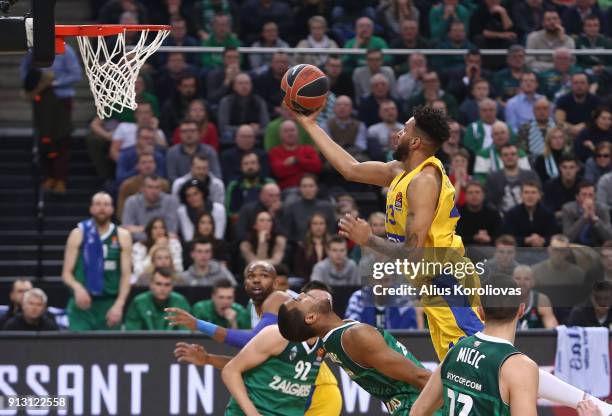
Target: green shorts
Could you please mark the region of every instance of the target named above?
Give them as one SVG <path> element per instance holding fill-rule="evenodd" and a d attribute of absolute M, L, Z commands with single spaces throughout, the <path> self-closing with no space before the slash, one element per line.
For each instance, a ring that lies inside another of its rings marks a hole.
<path fill-rule="evenodd" d="M 116 330 L 120 329 L 120 325 L 112 327 L 108 327 L 106 323 L 106 315 L 109 309 L 112 307 L 116 300 L 114 297 L 92 297 L 91 307 L 89 309 L 85 310 L 78 308 L 73 297 L 71 297 L 68 303 L 67 309 L 69 320 L 69 330 L 74 331 L 103 330 Z"/>

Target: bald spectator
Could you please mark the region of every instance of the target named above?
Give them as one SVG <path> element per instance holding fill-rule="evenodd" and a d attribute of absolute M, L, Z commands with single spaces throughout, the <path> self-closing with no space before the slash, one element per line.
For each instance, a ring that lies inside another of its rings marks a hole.
<path fill-rule="evenodd" d="M 211 164 L 207 155 L 203 154 L 194 154 L 191 160 L 191 164 L 190 171 L 184 175 L 174 180 L 172 184 L 172 194 L 179 199 L 181 187 L 187 182 L 193 179 L 195 179 L 203 183 L 208 184 L 208 199 L 213 202 L 224 204 L 225 202 L 225 187 L 222 180 L 211 173 Z"/>
<path fill-rule="evenodd" d="M 40 288 L 34 288 L 24 292 L 21 302 L 21 312 L 9 319 L 4 326 L 4 330 L 11 331 L 53 331 L 59 329 L 54 319 L 46 314 L 47 302 L 47 296 Z"/>
<path fill-rule="evenodd" d="M 265 133 L 263 141 L 263 148 L 268 151 L 281 143 L 280 134 L 280 130 L 282 123 L 286 120 L 295 120 L 295 114 L 285 107 L 281 106 L 279 109 L 281 115 L 277 117 L 269 122 L 265 129 Z M 301 144 L 316 145 L 306 130 L 299 124 L 297 124 L 298 128 L 298 142 Z M 335 98 L 333 98 L 333 93 L 330 93 L 327 98 L 326 108 L 331 102 L 335 103 Z M 326 113 L 326 109 L 321 112 Z M 318 121 L 319 124 L 322 124 Z"/>
<path fill-rule="evenodd" d="M 353 110 L 352 100 L 347 96 L 339 96 L 336 101 L 334 107 L 334 116 L 327 121 L 326 125 L 323 126 L 324 130 L 340 145 L 348 151 L 354 156 L 359 155 L 363 157 L 367 147 L 366 127 L 364 123 L 352 116 Z"/>
<path fill-rule="evenodd" d="M 298 131 L 297 124 L 292 120 L 286 120 L 281 125 L 280 133 L 281 137 L 281 144 L 273 148 L 269 151 L 269 157 L 273 175 L 277 180 L 280 187 L 283 190 L 297 187 L 300 179 L 304 173 L 312 173 L 319 174 L 323 165 L 315 148 L 309 145 L 300 145 L 298 142 Z"/>
<path fill-rule="evenodd" d="M 456 119 L 458 115 L 458 105 L 454 96 L 441 89 L 440 80 L 437 73 L 433 71 L 425 73 L 422 77 L 423 90 L 414 95 L 407 101 L 405 110 L 403 112 L 407 117 L 412 115 L 413 109 L 417 106 L 430 105 L 438 99 L 445 102 L 448 114 L 451 118 Z"/>
<path fill-rule="evenodd" d="M 569 92 L 571 85 L 571 75 L 583 71 L 574 65 L 574 58 L 570 49 L 564 48 L 557 48 L 553 54 L 553 68 L 546 71 L 540 74 L 540 78 L 542 81 L 542 86 L 541 90 L 546 94 L 549 99 L 553 100 L 566 93 Z"/>
<path fill-rule="evenodd" d="M 601 105 L 601 98 L 589 92 L 589 81 L 587 75 L 583 73 L 576 73 L 571 76 L 571 92 L 559 97 L 557 101 L 557 106 L 555 112 L 555 119 L 558 124 L 568 130 L 572 137 L 576 137 L 586 126 L 587 121 L 590 120 L 591 114 L 597 107 Z"/>
<path fill-rule="evenodd" d="M 393 70 L 390 66 L 383 66 L 383 52 L 379 49 L 371 49 L 366 52 L 366 66 L 357 68 L 353 72 L 352 76 L 355 92 L 355 96 L 358 101 L 364 96 L 368 95 L 372 91 L 371 86 L 373 76 L 377 74 L 381 74 L 386 78 L 389 87 L 389 91 L 395 91 L 396 79 Z"/>
<path fill-rule="evenodd" d="M 253 82 L 254 86 L 254 92 L 265 100 L 270 117 L 275 117 L 280 115 L 280 107 L 284 94 L 280 87 L 282 78 L 290 66 L 290 62 L 289 55 L 283 52 L 275 52 L 271 57 L 269 67 L 265 72 L 255 78 Z"/>
<path fill-rule="evenodd" d="M 261 135 L 265 127 L 269 121 L 269 114 L 266 103 L 262 97 L 253 93 L 253 88 L 251 78 L 247 73 L 240 73 L 234 78 L 233 87 L 233 92 L 225 97 L 220 101 L 218 113 L 218 123 L 221 134 L 221 143 L 227 145 L 232 143 L 236 130 L 240 125 L 249 124 L 254 129 L 256 136 Z"/>
<path fill-rule="evenodd" d="M 226 184 L 233 180 L 239 179 L 241 174 L 240 169 L 240 160 L 244 154 L 252 152 L 256 153 L 258 157 L 262 176 L 270 176 L 270 168 L 267 153 L 262 149 L 255 147 L 256 139 L 255 131 L 251 125 L 245 124 L 239 127 L 236 131 L 234 141 L 235 145 L 221 153 L 221 165 L 223 173 L 223 177 Z"/>
<path fill-rule="evenodd" d="M 221 169 L 218 158 L 217 153 L 212 146 L 200 142 L 200 138 L 198 126 L 196 122 L 187 118 L 181 122 L 179 126 L 179 130 L 181 142 L 173 146 L 168 150 L 166 160 L 167 176 L 168 180 L 172 182 L 178 178 L 189 173 L 191 166 L 191 161 L 194 155 L 199 154 L 206 155 L 210 165 L 210 170 L 217 178 L 222 178 Z"/>
<path fill-rule="evenodd" d="M 425 55 L 420 53 L 414 53 L 409 55 L 408 56 L 408 72 L 405 73 L 399 76 L 397 80 L 397 89 L 396 93 L 398 98 L 405 100 L 410 99 L 412 95 L 419 93 L 422 89 L 422 79 L 424 74 L 428 72 L 427 67 L 427 59 Z"/>
<path fill-rule="evenodd" d="M 384 39 L 374 35 L 374 23 L 369 17 L 361 17 L 355 21 L 355 37 L 349 40 L 344 44 L 344 48 L 353 49 L 387 49 L 388 45 Z M 345 70 L 351 71 L 357 67 L 364 66 L 366 63 L 364 55 L 344 55 L 343 59 L 345 66 Z M 390 64 L 392 59 L 388 55 L 384 60 L 385 64 Z"/>
<path fill-rule="evenodd" d="M 552 329 L 559 325 L 552 308 L 551 302 L 548 296 L 535 290 L 535 278 L 533 270 L 530 266 L 524 265 L 518 265 L 513 272 L 513 279 L 521 290 L 524 302 L 526 303 L 525 311 L 518 322 L 519 328 L 525 330 L 539 328 L 548 328 Z"/>
<path fill-rule="evenodd" d="M 371 92 L 360 99 L 358 107 L 358 118 L 365 123 L 367 127 L 368 127 L 380 121 L 379 112 L 380 103 L 384 101 L 393 100 L 388 79 L 383 75 L 379 73 L 372 76 L 370 82 L 370 86 Z M 396 105 L 400 106 L 397 102 Z"/>
<path fill-rule="evenodd" d="M 282 212 L 281 189 L 274 183 L 269 183 L 262 187 L 257 201 L 247 203 L 239 210 L 238 221 L 235 227 L 234 240 L 241 241 L 252 227 L 259 212 L 265 211 L 271 214 L 277 227 L 282 224 Z M 277 230 L 283 235 L 282 230 Z"/>
<path fill-rule="evenodd" d="M 578 185 L 578 191 L 576 195 L 576 200 L 565 204 L 562 209 L 563 233 L 569 238 L 572 243 L 576 243 L 593 247 L 597 247 L 607 240 L 612 239 L 612 229 L 609 212 L 605 205 L 596 200 L 595 185 L 589 182 L 583 182 Z"/>
<path fill-rule="evenodd" d="M 127 198 L 141 191 L 144 182 L 144 178 L 149 175 L 153 175 L 157 172 L 155 157 L 150 153 L 144 153 L 139 156 L 137 166 L 137 174 L 125 180 L 120 186 L 117 201 L 117 210 L 116 212 L 117 218 L 122 218 L 123 209 Z M 169 182 L 164 178 L 160 177 L 161 188 L 163 192 L 169 193 L 170 189 Z"/>
<path fill-rule="evenodd" d="M 497 116 L 497 103 L 493 100 L 489 98 L 484 98 L 479 104 L 479 120 L 467 126 L 463 142 L 464 146 L 473 153 L 477 153 L 483 149 L 489 148 L 493 144 L 492 130 L 493 124 L 498 121 Z M 512 130 L 510 129 L 511 139 L 513 134 Z"/>
<path fill-rule="evenodd" d="M 545 139 L 550 129 L 554 128 L 556 124 L 554 120 L 551 116 L 551 104 L 546 97 L 539 97 L 533 104 L 533 115 L 531 120 L 525 123 L 518 129 L 517 140 L 517 144 L 519 148 L 526 152 L 533 161 L 545 151 Z"/>
<path fill-rule="evenodd" d="M 405 19 L 400 22 L 400 36 L 393 37 L 390 42 L 390 47 L 396 49 L 428 49 L 434 46 L 433 42 L 420 35 L 419 24 L 416 20 Z M 407 67 L 407 61 L 405 55 L 395 55 L 393 66 L 396 73 L 402 73 L 406 71 Z M 413 55 L 412 53 L 409 57 Z"/>
<path fill-rule="evenodd" d="M 516 131 L 524 124 L 534 119 L 533 109 L 534 105 L 537 100 L 544 97 L 536 92 L 538 85 L 538 80 L 536 74 L 532 72 L 524 72 L 521 77 L 520 88 L 519 93 L 507 101 L 505 109 L 505 120 L 512 129 Z"/>
<path fill-rule="evenodd" d="M 279 32 L 278 25 L 272 21 L 268 21 L 261 26 L 260 38 L 251 45 L 253 47 L 271 48 L 271 50 L 275 48 L 288 48 L 289 44 L 279 37 Z M 263 54 L 253 53 L 249 55 L 249 61 L 251 69 L 255 71 L 265 70 L 266 67 L 272 67 L 273 65 L 274 55 L 269 53 Z"/>
<path fill-rule="evenodd" d="M 547 251 L 549 258 L 536 264 L 532 267 L 536 281 L 536 287 L 546 286 L 569 285 L 579 285 L 583 283 L 585 274 L 581 268 L 569 261 L 571 254 L 570 242 L 567 236 L 560 234 L 552 235 Z"/>
<path fill-rule="evenodd" d="M 391 100 L 386 100 L 379 103 L 379 117 L 381 121 L 369 127 L 367 131 L 367 135 L 368 139 L 373 139 L 377 141 L 380 147 L 381 152 L 385 154 L 392 150 L 394 137 L 404 127 L 402 123 L 398 122 L 398 112 L 396 103 Z"/>
<path fill-rule="evenodd" d="M 507 125 L 501 121 L 496 121 L 492 126 L 492 132 L 493 142 L 491 146 L 482 150 L 477 153 L 476 160 L 474 166 L 474 176 L 483 182 L 490 173 L 499 171 L 503 169 L 503 164 L 500 151 L 506 145 L 510 143 L 510 131 Z M 531 167 L 529 161 L 525 153 L 520 148 L 518 151 L 518 168 L 530 171 Z"/>
<path fill-rule="evenodd" d="M 31 281 L 21 278 L 13 281 L 9 295 L 10 305 L 9 303 L 8 309 L 5 314 L 0 317 L 0 330 L 5 327 L 6 322 L 12 318 L 16 315 L 21 311 L 21 305 L 24 294 L 33 287 Z"/>
<path fill-rule="evenodd" d="M 156 145 L 157 132 L 153 129 L 149 127 L 140 127 L 137 132 L 137 140 L 135 145 L 121 150 L 117 161 L 116 178 L 117 186 L 120 186 L 123 181 L 139 173 L 138 166 L 139 158 L 145 154 L 152 156 L 155 164 L 154 171 L 149 173 L 155 173 L 160 176 L 165 176 L 166 172 L 165 157 L 164 153 L 165 149 Z"/>
<path fill-rule="evenodd" d="M 573 50 L 575 46 L 574 40 L 566 34 L 558 13 L 554 10 L 549 10 L 544 13 L 542 20 L 542 30 L 530 33 L 527 37 L 526 44 L 526 49 L 555 49 L 561 47 L 565 47 Z M 534 69 L 538 71 L 544 71 L 552 68 L 553 66 L 551 55 L 531 55 L 527 57 L 527 64 Z"/>

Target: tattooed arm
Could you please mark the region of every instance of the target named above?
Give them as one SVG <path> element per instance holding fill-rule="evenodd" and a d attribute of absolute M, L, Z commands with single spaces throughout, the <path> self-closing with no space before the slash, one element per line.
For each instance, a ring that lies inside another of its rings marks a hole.
<path fill-rule="evenodd" d="M 441 175 L 437 169 L 428 166 L 415 176 L 406 192 L 408 210 L 407 214 L 405 234 L 406 238 L 404 242 L 395 242 L 373 235 L 368 223 L 362 219 L 358 219 L 348 216 L 340 220 L 340 234 L 354 241 L 358 244 L 366 246 L 386 256 L 390 259 L 401 259 L 418 256 L 417 249 L 423 247 L 432 224 L 436 210 L 441 186 Z"/>

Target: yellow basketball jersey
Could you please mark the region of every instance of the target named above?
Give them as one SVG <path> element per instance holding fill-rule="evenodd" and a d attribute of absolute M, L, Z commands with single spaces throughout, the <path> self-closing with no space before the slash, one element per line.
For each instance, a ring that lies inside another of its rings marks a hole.
<path fill-rule="evenodd" d="M 425 247 L 448 248 L 456 249 L 458 254 L 463 255 L 463 244 L 460 236 L 455 233 L 456 224 L 460 216 L 455 204 L 455 189 L 448 177 L 441 162 L 435 156 L 431 156 L 410 172 L 403 172 L 397 175 L 392 182 L 387 193 L 386 212 L 386 222 L 385 227 L 388 240 L 402 242 L 406 239 L 405 231 L 408 209 L 406 193 L 413 178 L 427 166 L 434 166 L 442 173 L 442 183 L 435 214 L 425 242 Z"/>

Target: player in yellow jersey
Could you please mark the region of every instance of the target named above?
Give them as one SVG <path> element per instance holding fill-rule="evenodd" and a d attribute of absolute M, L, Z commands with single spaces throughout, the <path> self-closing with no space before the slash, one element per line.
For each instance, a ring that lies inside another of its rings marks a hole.
<path fill-rule="evenodd" d="M 407 259 L 414 263 L 423 260 L 449 260 L 464 267 L 472 263 L 463 257 L 463 244 L 460 237 L 455 233 L 455 226 L 459 216 L 454 204 L 454 190 L 440 162 L 434 155 L 450 134 L 448 120 L 441 111 L 427 107 L 416 107 L 412 118 L 404 124 L 404 129 L 397 134 L 397 147 L 394 153 L 394 161 L 385 163 L 376 161 L 358 162 L 319 127 L 316 121 L 319 112 L 308 115 L 295 114 L 296 119 L 312 138 L 325 157 L 347 180 L 390 188 L 387 198 L 386 227 L 388 239 L 374 236 L 367 221 L 348 215 L 340 220 L 341 233 L 358 244 L 366 246 L 386 256 L 393 261 Z M 441 362 L 448 350 L 463 337 L 473 335 L 485 327 L 476 311 L 481 301 L 478 297 L 468 299 L 462 296 L 423 296 L 422 301 L 428 321 L 433 345 Z M 599 407 L 604 415 L 612 415 L 612 406 L 558 379 L 549 373 L 540 370 L 539 379 L 539 397 L 576 409 L 580 401 L 587 397 Z M 416 279 L 417 285 L 427 279 L 440 286 L 450 288 L 457 284 L 459 276 L 448 273 L 438 274 L 426 273 Z M 461 279 L 464 286 L 477 287 L 480 283 L 476 273 L 468 273 Z"/>
<path fill-rule="evenodd" d="M 347 216 L 340 221 L 341 233 L 357 243 L 371 248 L 387 256 L 389 260 L 408 259 L 412 262 L 448 258 L 455 262 L 472 263 L 463 257 L 464 252 L 462 240 L 454 231 L 459 215 L 455 205 L 455 190 L 447 176 L 441 163 L 434 155 L 450 134 L 447 120 L 442 112 L 426 107 L 416 109 L 412 118 L 406 122 L 403 130 L 398 133 L 394 161 L 386 163 L 373 161 L 360 163 L 330 138 L 316 123 L 314 115 L 308 116 L 296 115 L 297 119 L 311 136 L 330 163 L 348 180 L 387 187 L 386 222 L 387 239 L 373 235 L 369 226 L 364 220 Z M 438 296 L 423 296 L 422 301 L 429 325 L 433 344 L 439 358 L 443 358 L 450 347 L 462 337 L 470 336 L 483 328 L 483 323 L 477 313 L 478 298 L 459 298 L 445 299 Z M 421 286 L 428 278 L 438 286 L 451 287 L 456 284 L 456 277 L 451 274 L 434 274 L 420 273 L 415 283 Z M 467 282 L 472 286 L 479 286 L 478 278 L 473 272 Z"/>

